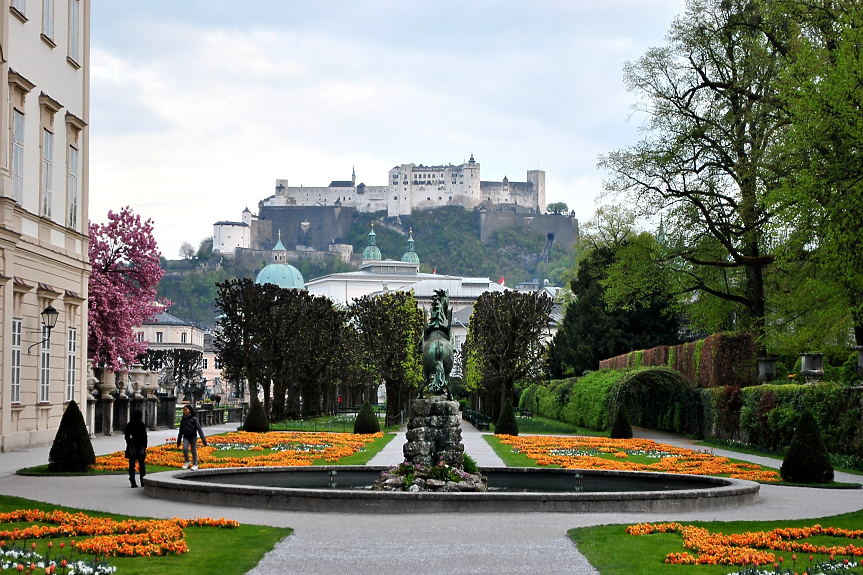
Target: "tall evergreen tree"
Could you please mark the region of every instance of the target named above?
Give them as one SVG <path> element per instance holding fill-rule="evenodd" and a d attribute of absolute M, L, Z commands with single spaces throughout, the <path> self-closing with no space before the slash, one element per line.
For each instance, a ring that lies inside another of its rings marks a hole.
<path fill-rule="evenodd" d="M 567 306 L 564 318 L 551 344 L 549 352 L 549 373 L 555 378 L 581 375 L 584 371 L 598 369 L 600 360 L 634 350 L 678 343 L 678 321 L 674 312 L 673 301 L 668 292 L 660 289 L 651 289 L 642 293 L 639 299 L 631 305 L 620 305 L 610 308 L 607 302 L 605 281 L 608 277 L 608 271 L 615 263 L 615 249 L 607 246 L 599 246 L 591 251 L 580 264 L 576 278 L 571 283 L 574 301 Z M 618 251 L 627 243 L 623 242 Z"/>

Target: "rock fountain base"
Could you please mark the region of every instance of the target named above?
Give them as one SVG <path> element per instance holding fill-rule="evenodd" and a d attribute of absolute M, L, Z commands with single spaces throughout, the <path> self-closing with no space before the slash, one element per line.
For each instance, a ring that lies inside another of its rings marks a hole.
<path fill-rule="evenodd" d="M 388 491 L 477 492 L 487 491 L 487 480 L 480 474 L 464 473 L 464 447 L 461 440 L 459 405 L 454 401 L 447 401 L 443 396 L 412 400 L 411 415 L 407 423 L 406 443 L 403 448 L 405 463 L 382 473 L 371 489 Z"/>
<path fill-rule="evenodd" d="M 459 470 L 463 469 L 463 456 L 464 448 L 462 444 L 458 401 L 448 401 L 443 397 L 432 397 L 412 400 L 411 405 L 411 415 L 407 424 L 406 443 L 403 448 L 406 463 L 410 463 L 416 466 L 430 467 L 441 462 Z"/>

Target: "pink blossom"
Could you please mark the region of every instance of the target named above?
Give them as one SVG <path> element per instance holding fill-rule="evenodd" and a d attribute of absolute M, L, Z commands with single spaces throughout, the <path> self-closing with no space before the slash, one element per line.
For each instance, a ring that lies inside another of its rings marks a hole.
<path fill-rule="evenodd" d="M 90 223 L 89 230 L 90 239 L 89 256 L 92 269 L 89 280 L 88 353 L 98 367 L 105 367 L 116 371 L 134 362 L 135 358 L 146 350 L 147 342 L 138 342 L 134 329 L 159 311 L 159 306 L 170 302 L 157 302 L 156 286 L 164 274 L 159 264 L 160 254 L 153 233 L 152 219 L 144 222 L 127 206 L 118 213 L 109 210 L 107 224 Z"/>

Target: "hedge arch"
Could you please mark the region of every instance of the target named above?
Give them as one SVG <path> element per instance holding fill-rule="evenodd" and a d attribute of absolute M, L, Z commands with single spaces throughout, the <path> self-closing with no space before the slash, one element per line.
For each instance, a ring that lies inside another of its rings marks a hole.
<path fill-rule="evenodd" d="M 703 434 L 703 415 L 700 397 L 702 391 L 676 371 L 666 368 L 648 368 L 625 373 L 614 385 L 608 395 L 609 422 L 613 420 L 612 416 L 618 404 L 623 404 L 626 408 L 632 425 L 699 436 Z"/>

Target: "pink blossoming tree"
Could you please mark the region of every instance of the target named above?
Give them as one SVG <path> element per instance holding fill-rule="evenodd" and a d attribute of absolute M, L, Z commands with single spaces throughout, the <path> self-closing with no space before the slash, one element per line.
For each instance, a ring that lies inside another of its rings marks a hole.
<path fill-rule="evenodd" d="M 127 206 L 118 213 L 109 210 L 107 224 L 89 224 L 89 256 L 92 268 L 89 280 L 88 353 L 95 366 L 116 371 L 133 363 L 137 356 L 145 351 L 148 343 L 137 341 L 134 328 L 153 316 L 165 302 L 157 302 L 156 286 L 164 274 L 159 264 L 160 254 L 153 233 L 152 219 L 144 221 Z"/>

